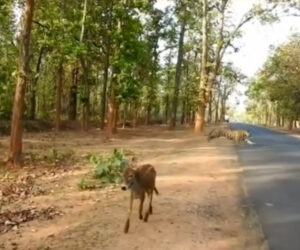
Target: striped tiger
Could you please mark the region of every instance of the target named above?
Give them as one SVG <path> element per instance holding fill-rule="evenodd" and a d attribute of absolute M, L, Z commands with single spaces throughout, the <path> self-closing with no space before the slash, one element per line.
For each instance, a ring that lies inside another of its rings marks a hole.
<path fill-rule="evenodd" d="M 225 137 L 228 139 L 232 140 L 236 143 L 240 143 L 244 141 L 245 141 L 248 143 L 249 143 L 249 139 L 251 136 L 250 132 L 249 132 L 245 130 L 234 130 L 226 128 L 215 128 L 217 129 L 213 129 L 208 135 L 207 139 L 208 141 L 212 139 L 221 137 Z"/>

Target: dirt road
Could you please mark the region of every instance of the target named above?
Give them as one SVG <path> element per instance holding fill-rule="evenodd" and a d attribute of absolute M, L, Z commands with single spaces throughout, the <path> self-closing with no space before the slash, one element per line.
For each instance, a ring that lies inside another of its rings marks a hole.
<path fill-rule="evenodd" d="M 53 187 L 55 191 L 50 194 L 37 197 L 32 197 L 22 202 L 22 206 L 33 205 L 38 207 L 47 204 L 51 204 L 63 211 L 63 215 L 50 221 L 34 221 L 26 224 L 17 231 L 11 231 L 0 236 L 0 249 L 49 249 L 74 250 L 93 249 L 112 250 L 116 249 L 129 250 L 137 249 L 156 250 L 192 250 L 196 249 L 205 250 L 251 250 L 266 249 L 265 243 L 261 234 L 254 215 L 248 207 L 243 194 L 241 180 L 241 170 L 238 166 L 235 150 L 231 143 L 222 138 L 208 143 L 204 137 L 187 130 L 169 131 L 158 127 L 134 132 L 122 131 L 113 142 L 104 143 L 97 130 L 75 138 L 73 133 L 66 133 L 57 137 L 55 141 L 57 145 L 71 148 L 79 154 L 94 152 L 102 153 L 116 147 L 130 149 L 136 153 L 141 163 L 145 162 L 153 164 L 158 172 L 157 185 L 161 195 L 154 197 L 153 205 L 154 213 L 149 219 L 149 223 L 139 222 L 137 211 L 138 203 L 135 201 L 129 234 L 124 234 L 123 229 L 129 202 L 129 193 L 122 191 L 118 187 L 113 190 L 78 191 L 76 184 L 83 173 L 90 167 L 84 166 L 52 181 L 47 180 Z M 28 135 L 27 144 L 32 140 L 32 135 Z M 7 143 L 7 138 L 2 138 L 3 144 Z"/>

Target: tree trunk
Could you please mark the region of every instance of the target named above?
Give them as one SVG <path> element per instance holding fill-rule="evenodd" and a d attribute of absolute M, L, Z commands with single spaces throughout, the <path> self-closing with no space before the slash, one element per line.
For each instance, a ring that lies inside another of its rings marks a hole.
<path fill-rule="evenodd" d="M 44 51 L 44 47 L 41 47 L 39 54 L 37 63 L 36 68 L 34 79 L 32 83 L 31 89 L 31 93 L 30 102 L 31 103 L 30 108 L 30 113 L 29 117 L 31 120 L 35 120 L 36 118 L 36 89 L 39 77 L 39 75 L 42 59 Z"/>
<path fill-rule="evenodd" d="M 212 119 L 212 90 L 210 90 L 208 94 L 209 96 L 208 95 L 209 100 L 208 103 L 208 117 L 207 122 L 210 123 L 211 123 Z"/>
<path fill-rule="evenodd" d="M 169 121 L 169 114 L 170 104 L 169 95 L 167 94 L 165 98 L 165 113 L 164 111 L 165 115 L 165 123 L 167 124 Z"/>
<path fill-rule="evenodd" d="M 184 6 L 184 18 L 181 25 L 180 35 L 179 39 L 178 48 L 178 52 L 175 77 L 175 82 L 173 95 L 172 104 L 172 111 L 171 115 L 170 128 L 174 128 L 176 126 L 177 114 L 178 103 L 179 95 L 180 84 L 181 80 L 182 64 L 184 52 L 183 48 L 184 42 L 185 29 L 186 23 L 185 19 L 186 11 Z"/>
<path fill-rule="evenodd" d="M 82 64 L 83 73 L 84 87 L 82 103 L 82 128 L 85 132 L 88 128 L 89 124 L 89 92 L 88 73 L 88 69 L 87 60 L 81 56 L 80 58 L 81 66 Z M 80 43 L 83 44 L 84 34 L 85 36 L 85 24 L 87 13 L 87 4 L 88 0 L 84 0 L 84 1 L 81 24 Z"/>
<path fill-rule="evenodd" d="M 220 99 L 220 95 L 218 92 L 217 96 L 216 105 L 215 109 L 216 107 L 215 112 L 215 123 L 216 125 L 219 121 L 219 105 Z"/>
<path fill-rule="evenodd" d="M 181 121 L 181 125 L 183 125 L 185 121 L 186 107 L 186 102 L 184 99 L 182 102 L 182 106 Z"/>
<path fill-rule="evenodd" d="M 225 121 L 226 107 L 226 99 L 222 98 L 221 103 L 221 111 L 220 118 L 221 122 L 224 122 Z"/>
<path fill-rule="evenodd" d="M 100 126 L 102 131 L 104 129 L 105 125 L 106 104 L 107 90 L 108 81 L 109 65 L 109 54 L 110 49 L 108 47 L 111 45 L 108 45 L 107 50 L 108 50 L 106 53 L 105 58 L 103 82 L 103 85 L 101 97 L 101 124 Z"/>
<path fill-rule="evenodd" d="M 203 132 L 204 128 L 205 120 L 204 121 L 205 117 L 205 110 L 206 108 L 204 103 L 200 103 L 202 104 L 198 104 L 197 109 L 195 115 L 195 131 L 196 131 L 199 132 L 197 131 Z"/>
<path fill-rule="evenodd" d="M 117 101 L 115 102 L 115 106 L 113 114 L 113 127 L 112 131 L 114 135 L 115 133 L 116 135 L 118 126 L 119 114 L 119 105 Z"/>
<path fill-rule="evenodd" d="M 126 127 L 127 113 L 128 106 L 127 103 L 124 103 L 123 110 L 123 119 L 122 124 L 123 122 L 122 127 L 125 128 Z"/>
<path fill-rule="evenodd" d="M 134 104 L 133 116 L 132 123 L 132 127 L 135 128 L 137 127 L 138 111 L 138 105 L 136 104 Z"/>
<path fill-rule="evenodd" d="M 208 79 L 207 67 L 208 57 L 208 13 L 207 0 L 203 0 L 203 7 L 202 28 L 202 51 L 201 70 L 200 79 L 199 94 L 199 98 L 196 110 L 195 125 L 195 131 L 198 132 L 203 132 L 204 128 L 205 120 L 206 98 L 206 91 Z"/>
<path fill-rule="evenodd" d="M 288 126 L 288 130 L 292 130 L 293 128 L 293 120 L 291 117 L 289 120 Z"/>
<path fill-rule="evenodd" d="M 151 116 L 151 110 L 152 108 L 150 102 L 147 106 L 146 115 L 145 125 L 149 125 Z"/>
<path fill-rule="evenodd" d="M 22 15 L 21 28 L 20 38 L 19 53 L 19 69 L 16 88 L 15 93 L 11 126 L 10 149 L 9 160 L 13 166 L 19 166 L 21 163 L 22 146 L 23 124 L 23 118 L 25 102 L 25 91 L 28 78 L 29 68 L 29 58 L 30 39 L 34 10 L 35 0 L 26 0 L 25 3 L 24 11 Z"/>
<path fill-rule="evenodd" d="M 62 91 L 63 73 L 63 61 L 61 60 L 58 70 L 57 75 L 56 93 L 56 104 L 55 121 L 55 130 L 58 131 L 60 130 L 61 124 L 61 109 Z"/>
<path fill-rule="evenodd" d="M 79 70 L 77 66 L 72 70 L 72 84 L 70 88 L 69 94 L 69 98 L 68 113 L 69 120 L 76 120 L 77 116 L 77 92 L 78 78 L 78 74 Z"/>
<path fill-rule="evenodd" d="M 114 131 L 114 126 L 115 118 L 114 118 L 116 110 L 116 100 L 114 91 L 113 88 L 110 92 L 110 94 L 108 100 L 108 113 L 107 118 L 106 135 L 107 139 L 109 139 L 111 138 Z"/>
<path fill-rule="evenodd" d="M 277 103 L 276 112 L 276 126 L 279 127 L 280 127 L 280 110 L 278 105 Z"/>
<path fill-rule="evenodd" d="M 83 74 L 84 86 L 82 102 L 82 128 L 84 131 L 88 130 L 89 126 L 90 106 L 90 99 L 89 82 L 89 78 L 88 76 L 89 72 L 89 68 L 85 59 L 83 58 L 81 58 L 81 63 L 83 70 Z"/>

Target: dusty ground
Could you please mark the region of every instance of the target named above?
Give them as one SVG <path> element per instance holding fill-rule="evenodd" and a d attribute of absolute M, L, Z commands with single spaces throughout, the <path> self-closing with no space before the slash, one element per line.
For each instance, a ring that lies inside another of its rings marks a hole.
<path fill-rule="evenodd" d="M 43 195 L 32 196 L 6 205 L 3 209 L 19 209 L 24 208 L 53 206 L 62 213 L 51 220 L 37 220 L 22 224 L 19 228 L 0 235 L 0 249 L 17 249 L 26 250 L 59 249 L 64 250 L 111 249 L 134 250 L 132 249 L 161 250 L 171 249 L 178 250 L 192 250 L 196 249 L 211 250 L 251 250 L 266 249 L 265 243 L 258 226 L 255 215 L 249 207 L 243 193 L 241 181 L 242 171 L 238 166 L 234 148 L 231 143 L 222 138 L 208 143 L 205 138 L 187 129 L 183 130 L 169 131 L 160 127 L 154 127 L 135 130 L 121 130 L 117 138 L 110 142 L 104 142 L 100 131 L 95 130 L 88 133 L 74 132 L 65 132 L 58 135 L 50 133 L 26 134 L 25 145 L 25 150 L 37 153 L 55 146 L 58 150 L 67 148 L 74 150 L 78 159 L 88 153 L 102 153 L 117 148 L 129 149 L 135 153 L 140 161 L 153 164 L 158 172 L 157 185 L 160 195 L 153 198 L 154 213 L 149 219 L 149 223 L 138 221 L 137 208 L 138 203 L 135 201 L 129 234 L 122 233 L 129 202 L 129 193 L 120 190 L 120 188 L 90 191 L 79 191 L 77 185 L 82 175 L 92 167 L 79 159 L 75 165 L 56 170 L 54 174 L 37 177 L 37 183 L 46 189 Z M 8 138 L 3 136 L 0 140 L 0 150 L 4 151 L 8 144 Z M 2 171 L 2 176 L 7 176 L 7 171 Z M 20 175 L 20 171 L 15 174 Z M 42 170 L 38 169 L 36 173 Z"/>

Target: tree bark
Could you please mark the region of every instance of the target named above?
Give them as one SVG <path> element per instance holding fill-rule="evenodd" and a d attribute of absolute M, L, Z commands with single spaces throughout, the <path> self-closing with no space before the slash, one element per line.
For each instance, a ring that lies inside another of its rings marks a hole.
<path fill-rule="evenodd" d="M 293 120 L 291 117 L 289 120 L 288 126 L 288 130 L 292 130 L 293 128 Z"/>
<path fill-rule="evenodd" d="M 77 118 L 77 92 L 78 78 L 78 74 L 79 70 L 77 64 L 76 67 L 73 68 L 72 73 L 72 84 L 69 91 L 69 97 L 68 114 L 69 120 L 76 120 Z"/>
<path fill-rule="evenodd" d="M 87 60 L 81 56 L 80 58 L 81 66 L 82 64 L 83 73 L 84 87 L 82 103 L 82 128 L 85 132 L 88 128 L 89 124 L 89 92 L 88 73 L 88 69 Z M 87 4 L 88 0 L 84 0 L 83 10 L 82 14 L 81 27 L 80 39 L 80 43 L 83 43 L 83 41 L 85 33 L 85 24 L 87 13 Z"/>
<path fill-rule="evenodd" d="M 113 89 L 110 92 L 110 94 L 108 100 L 108 116 L 106 130 L 106 135 L 107 139 L 110 139 L 115 131 L 115 117 L 117 106 L 116 102 L 115 93 Z"/>
<path fill-rule="evenodd" d="M 181 119 L 181 125 L 183 125 L 185 121 L 186 109 L 186 101 L 184 100 L 183 99 L 182 104 Z"/>
<path fill-rule="evenodd" d="M 119 114 L 119 105 L 117 101 L 115 102 L 115 106 L 113 114 L 113 127 L 112 131 L 114 135 L 115 133 L 116 135 L 118 126 Z"/>
<path fill-rule="evenodd" d="M 172 103 L 172 111 L 171 115 L 170 128 L 175 128 L 176 124 L 177 116 L 177 110 L 178 106 L 179 92 L 181 80 L 182 64 L 184 52 L 183 48 L 184 42 L 184 38 L 186 27 L 185 29 L 186 25 L 185 14 L 186 16 L 185 5 L 184 8 L 184 17 L 182 21 L 179 39 L 178 48 L 178 52 L 176 68 L 175 79 L 174 89 Z"/>
<path fill-rule="evenodd" d="M 169 115 L 170 103 L 169 96 L 168 93 L 165 97 L 165 113 L 164 111 L 165 115 L 165 123 L 167 124 L 169 121 Z"/>
<path fill-rule="evenodd" d="M 45 47 L 44 49 L 43 45 L 40 49 L 38 59 L 36 66 L 36 69 L 34 79 L 32 83 L 31 89 L 31 93 L 30 102 L 31 103 L 30 108 L 30 114 L 29 118 L 32 120 L 35 120 L 36 118 L 36 89 L 39 77 L 39 75 L 42 59 Z"/>
<path fill-rule="evenodd" d="M 218 92 L 217 97 L 216 103 L 215 116 L 215 123 L 216 125 L 219 121 L 219 105 L 220 99 L 220 95 Z"/>
<path fill-rule="evenodd" d="M 57 76 L 56 93 L 56 103 L 55 120 L 55 130 L 58 131 L 60 130 L 61 124 L 61 109 L 62 91 L 63 73 L 63 62 L 61 59 L 61 61 L 58 68 Z"/>
<path fill-rule="evenodd" d="M 35 0 L 26 0 L 25 3 L 24 11 L 22 15 L 21 28 L 20 38 L 19 57 L 19 69 L 16 88 L 15 93 L 11 126 L 10 149 L 9 160 L 13 166 L 20 166 L 21 162 L 22 147 L 23 125 L 23 118 L 25 102 L 25 91 L 28 78 L 29 68 L 29 63 L 30 55 L 29 57 L 30 39 L 31 33 L 32 23 L 34 12 Z"/>
<path fill-rule="evenodd" d="M 85 59 L 83 58 L 81 58 L 81 63 L 83 70 L 83 74 L 84 86 L 82 102 L 82 128 L 84 131 L 88 130 L 89 126 L 90 107 L 90 99 L 89 82 L 89 78 L 88 76 L 89 72 L 89 68 Z"/>
<path fill-rule="evenodd" d="M 109 50 L 111 49 L 107 48 L 108 51 L 106 52 L 105 59 L 103 79 L 103 85 L 101 97 L 101 124 L 100 126 L 102 131 L 104 129 L 105 125 L 106 104 L 107 90 L 108 81 L 109 65 Z M 110 46 L 109 44 L 108 46 Z"/>
<path fill-rule="evenodd" d="M 206 98 L 206 91 L 208 79 L 207 67 L 208 57 L 208 11 L 207 0 L 203 0 L 203 8 L 202 29 L 202 54 L 201 67 L 200 80 L 199 93 L 199 97 L 196 110 L 195 121 L 195 126 L 194 128 L 196 132 L 203 132 L 205 123 Z"/>
<path fill-rule="evenodd" d="M 132 127 L 135 128 L 137 127 L 138 111 L 138 105 L 136 104 L 134 104 L 133 116 L 132 123 Z"/>
<path fill-rule="evenodd" d="M 149 125 L 150 123 L 151 114 L 152 106 L 150 103 L 148 103 L 146 112 L 146 116 L 145 125 Z"/>
<path fill-rule="evenodd" d="M 279 127 L 280 127 L 281 123 L 280 125 L 280 111 L 278 103 L 276 106 L 276 126 Z"/>
<path fill-rule="evenodd" d="M 210 90 L 208 94 L 209 101 L 208 102 L 208 115 L 207 122 L 210 123 L 211 123 L 212 119 L 212 90 Z"/>

